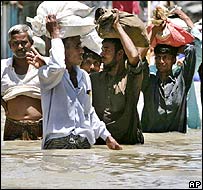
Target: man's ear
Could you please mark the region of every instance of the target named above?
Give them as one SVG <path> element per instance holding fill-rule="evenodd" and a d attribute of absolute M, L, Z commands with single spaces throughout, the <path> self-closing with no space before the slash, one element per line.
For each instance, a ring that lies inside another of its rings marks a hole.
<path fill-rule="evenodd" d="M 124 50 L 122 49 L 120 49 L 117 53 L 118 58 L 119 60 L 123 59 L 124 54 Z"/>
<path fill-rule="evenodd" d="M 31 45 L 35 44 L 34 43 L 34 40 L 33 39 L 30 41 Z"/>

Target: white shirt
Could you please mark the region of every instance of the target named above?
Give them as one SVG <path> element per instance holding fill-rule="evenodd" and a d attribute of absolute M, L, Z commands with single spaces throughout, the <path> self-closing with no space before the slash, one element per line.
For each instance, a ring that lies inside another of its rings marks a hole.
<path fill-rule="evenodd" d="M 38 74 L 38 69 L 36 69 L 33 65 L 29 65 L 28 71 L 27 72 L 24 78 L 23 77 L 22 81 L 16 73 L 13 66 L 12 67 L 13 62 L 13 58 L 9 58 L 7 59 L 2 59 L 1 62 L 1 95 L 5 101 L 12 99 L 19 95 L 24 95 L 40 99 L 40 86 Z"/>
<path fill-rule="evenodd" d="M 50 59 L 47 65 L 42 66 L 39 70 L 39 76 L 41 87 L 42 108 L 43 112 L 43 139 L 42 148 L 46 138 L 46 140 L 58 137 L 63 137 L 68 135 L 72 133 L 76 135 L 80 135 L 87 138 L 90 144 L 93 145 L 98 137 L 102 137 L 105 141 L 110 134 L 105 125 L 103 121 L 100 121 L 92 105 L 91 86 L 91 82 L 88 73 L 77 66 L 75 67 L 77 74 L 78 86 L 76 89 L 73 85 L 70 79 L 70 76 L 66 68 L 65 61 L 64 46 L 61 39 L 51 39 L 52 48 L 50 51 Z"/>

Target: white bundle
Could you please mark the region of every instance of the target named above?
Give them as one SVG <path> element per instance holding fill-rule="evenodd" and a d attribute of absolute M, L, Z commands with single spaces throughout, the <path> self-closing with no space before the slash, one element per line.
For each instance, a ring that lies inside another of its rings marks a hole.
<path fill-rule="evenodd" d="M 37 36 L 33 36 L 33 38 L 32 38 L 34 42 L 33 45 L 39 52 L 40 54 L 45 55 L 46 52 L 45 51 L 46 47 L 45 49 L 45 41 L 41 38 Z"/>
<path fill-rule="evenodd" d="M 95 28 L 94 19 L 93 8 L 91 8 L 84 4 L 77 1 L 45 1 L 41 3 L 37 9 L 37 15 L 33 18 L 28 17 L 27 16 L 26 21 L 31 23 L 33 32 L 36 36 L 40 36 L 45 35 L 50 38 L 50 34 L 49 33 L 46 29 L 46 16 L 49 14 L 55 14 L 58 22 L 61 27 L 60 32 L 60 37 L 63 38 L 79 35 L 84 35 L 88 33 Z"/>
<path fill-rule="evenodd" d="M 89 34 L 81 36 L 82 47 L 83 46 L 84 48 L 84 46 L 91 50 L 99 55 L 100 55 L 102 46 L 102 41 L 103 39 L 99 37 L 98 33 L 97 33 L 96 29 L 93 29 Z"/>

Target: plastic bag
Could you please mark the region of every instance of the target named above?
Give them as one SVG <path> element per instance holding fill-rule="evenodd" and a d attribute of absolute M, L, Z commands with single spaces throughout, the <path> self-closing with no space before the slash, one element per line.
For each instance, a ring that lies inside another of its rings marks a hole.
<path fill-rule="evenodd" d="M 50 38 L 50 35 L 46 29 L 46 24 L 45 20 L 47 15 L 50 14 L 56 14 L 56 17 L 59 22 L 59 24 L 61 27 L 60 33 L 60 37 L 63 38 L 79 35 L 83 35 L 88 33 L 95 28 L 93 10 L 95 8 L 91 8 L 84 4 L 77 1 L 45 1 L 41 3 L 37 9 L 37 15 L 33 18 L 28 17 L 27 16 L 26 21 L 31 23 L 33 31 L 36 36 L 40 36 L 45 35 Z"/>
<path fill-rule="evenodd" d="M 165 26 L 162 32 L 161 33 L 157 33 L 151 44 L 152 47 L 154 47 L 158 44 L 165 44 L 170 45 L 176 47 L 177 47 L 188 44 L 189 43 L 193 42 L 194 38 L 191 34 L 181 27 L 180 27 L 177 25 L 168 20 L 164 21 L 166 22 Z M 154 26 L 153 24 L 152 24 L 147 28 L 148 32 L 149 34 Z"/>
<path fill-rule="evenodd" d="M 183 20 L 179 19 L 170 19 L 169 16 L 172 16 L 172 9 L 170 12 L 166 7 L 162 6 L 157 6 L 153 11 L 153 16 L 151 20 L 152 24 L 150 24 L 147 28 L 148 33 L 150 33 L 152 30 L 154 26 L 158 26 L 162 24 L 166 24 L 165 25 L 162 32 L 159 33 L 158 32 L 150 45 L 153 47 L 154 47 L 158 44 L 163 44 L 170 45 L 176 47 L 182 46 L 192 42 L 194 39 L 194 37 L 186 30 L 187 26 L 187 25 Z M 174 10 L 175 9 L 182 9 L 179 7 L 175 6 Z"/>

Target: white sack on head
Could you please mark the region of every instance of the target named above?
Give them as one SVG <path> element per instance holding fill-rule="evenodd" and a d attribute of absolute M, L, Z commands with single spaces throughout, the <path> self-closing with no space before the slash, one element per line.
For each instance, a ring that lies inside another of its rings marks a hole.
<path fill-rule="evenodd" d="M 33 45 L 39 52 L 41 55 L 45 55 L 46 52 L 45 51 L 46 47 L 45 49 L 45 41 L 41 38 L 37 36 L 33 36 L 33 38 L 32 38 L 34 42 Z"/>
<path fill-rule="evenodd" d="M 60 37 L 63 38 L 79 35 L 83 35 L 88 33 L 93 29 L 95 28 L 94 19 L 94 14 L 93 9 L 95 8 L 91 8 L 84 4 L 77 1 L 45 1 L 41 3 L 37 9 L 37 15 L 33 18 L 28 17 L 27 16 L 26 21 L 31 23 L 33 32 L 36 36 L 40 36 L 45 35 L 50 38 L 50 34 L 49 33 L 46 29 L 46 16 L 49 14 L 55 14 L 58 22 L 61 27 L 60 33 Z"/>
<path fill-rule="evenodd" d="M 98 33 L 97 33 L 96 29 L 93 29 L 89 34 L 85 35 L 84 34 L 81 38 L 82 45 L 84 48 L 84 46 L 91 50 L 99 55 L 100 55 L 102 46 L 102 41 L 103 39 L 99 37 Z"/>

